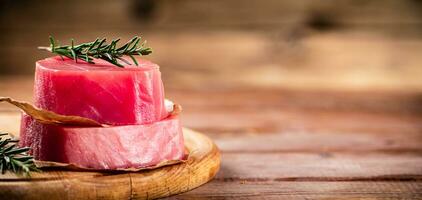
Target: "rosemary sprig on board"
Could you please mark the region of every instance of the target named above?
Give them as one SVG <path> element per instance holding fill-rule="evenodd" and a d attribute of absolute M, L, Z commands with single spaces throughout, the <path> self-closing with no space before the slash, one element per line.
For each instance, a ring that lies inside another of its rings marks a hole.
<path fill-rule="evenodd" d="M 75 46 L 73 38 L 71 41 L 71 45 L 65 45 L 61 46 L 57 44 L 54 38 L 50 35 L 50 47 L 38 47 L 38 49 L 45 50 L 53 53 L 73 59 L 77 62 L 78 59 L 94 64 L 93 59 L 97 58 L 105 60 L 119 67 L 124 67 L 119 61 L 130 65 L 131 63 L 122 57 L 124 56 L 129 56 L 132 60 L 135 65 L 139 65 L 134 57 L 136 55 L 144 56 L 142 55 L 148 55 L 152 53 L 152 49 L 150 47 L 146 47 L 146 41 L 141 42 L 141 37 L 136 36 L 123 45 L 119 47 L 117 45 L 120 39 L 113 40 L 108 44 L 105 39 L 96 39 L 95 41 L 76 45 Z"/>
<path fill-rule="evenodd" d="M 28 155 L 29 147 L 23 147 L 21 148 L 16 146 L 16 144 L 19 141 L 4 137 L 9 133 L 0 133 L 0 170 L 3 175 L 7 170 L 9 170 L 17 174 L 24 174 L 28 176 L 30 171 L 39 171 L 35 166 L 33 157 Z"/>

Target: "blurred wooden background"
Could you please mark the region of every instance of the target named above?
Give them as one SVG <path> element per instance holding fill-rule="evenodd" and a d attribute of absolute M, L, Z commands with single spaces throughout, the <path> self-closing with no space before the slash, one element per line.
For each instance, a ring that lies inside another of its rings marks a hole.
<path fill-rule="evenodd" d="M 82 42 L 94 40 L 97 36 L 111 38 L 120 37 L 125 41 L 138 34 L 144 36 L 155 51 L 149 58 L 161 65 L 167 87 L 213 87 L 226 88 L 237 87 L 260 88 L 291 88 L 349 90 L 400 90 L 422 91 L 422 2 L 415 0 L 312 0 L 229 0 L 223 1 L 199 0 L 74 0 L 70 2 L 62 0 L 1 0 L 0 5 L 0 42 L 3 48 L 0 49 L 0 75 L 32 75 L 35 61 L 50 55 L 36 50 L 36 46 L 48 45 L 48 35 L 52 35 L 63 43 L 68 43 L 70 37 Z M 4 82 L 17 77 L 0 76 Z"/>
<path fill-rule="evenodd" d="M 222 166 L 217 178 L 210 183 L 193 191 L 177 196 L 176 199 L 254 199 L 420 199 L 422 192 L 422 50 L 422 1 L 414 0 L 200 0 L 26 0 L 0 0 L 0 96 L 10 96 L 20 100 L 31 101 L 32 95 L 34 62 L 51 54 L 36 50 L 36 46 L 47 45 L 50 33 L 65 44 L 71 37 L 82 43 L 100 37 L 129 39 L 134 35 L 143 35 L 155 51 L 149 58 L 161 65 L 167 97 L 184 105 L 182 119 L 184 126 L 203 132 L 212 137 L 222 151 Z M 20 128 L 9 120 L 19 121 L 20 113 L 9 105 L 0 105 L 0 129 L 16 134 Z M 143 194 L 128 194 L 135 199 Z M 100 185 L 101 190 L 108 185 Z"/>

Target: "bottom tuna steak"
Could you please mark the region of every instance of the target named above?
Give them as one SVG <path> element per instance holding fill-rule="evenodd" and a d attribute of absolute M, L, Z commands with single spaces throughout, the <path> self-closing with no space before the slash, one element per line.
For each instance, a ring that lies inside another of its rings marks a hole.
<path fill-rule="evenodd" d="M 52 161 L 66 163 L 70 163 L 84 168 L 103 169 L 137 168 L 153 166 L 165 161 L 172 160 L 181 160 L 184 156 L 184 146 L 182 129 L 178 118 L 174 116 L 151 124 L 141 125 L 134 125 L 110 127 L 91 127 L 87 128 L 77 127 L 67 127 L 41 124 L 29 116 L 24 114 L 22 118 L 21 129 L 21 137 L 20 146 L 27 146 L 31 147 L 33 156 L 38 160 Z"/>

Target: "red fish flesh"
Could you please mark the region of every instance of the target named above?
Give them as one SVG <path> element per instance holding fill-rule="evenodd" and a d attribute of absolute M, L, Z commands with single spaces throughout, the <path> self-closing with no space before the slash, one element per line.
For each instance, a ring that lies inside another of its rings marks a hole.
<path fill-rule="evenodd" d="M 184 144 L 182 128 L 178 118 L 174 116 L 150 124 L 103 127 L 70 127 L 42 124 L 36 121 L 30 116 L 23 114 L 22 119 L 20 137 L 21 135 L 20 146 L 31 146 L 31 153 L 37 160 L 52 161 L 73 164 L 83 168 L 102 169 L 139 168 L 153 166 L 165 161 L 174 160 L 181 160 L 184 156 Z"/>
<path fill-rule="evenodd" d="M 146 60 L 139 60 L 139 66 L 127 65 L 121 68 L 100 59 L 94 59 L 95 64 L 90 64 L 80 60 L 77 62 L 68 58 L 61 58 L 57 56 L 38 61 L 36 64 L 35 81 L 35 105 L 40 108 L 64 115 L 74 115 L 89 118 L 97 121 L 103 124 L 116 125 L 124 125 L 145 124 L 155 122 L 166 118 L 168 114 L 165 109 L 164 102 L 164 90 L 158 65 Z"/>

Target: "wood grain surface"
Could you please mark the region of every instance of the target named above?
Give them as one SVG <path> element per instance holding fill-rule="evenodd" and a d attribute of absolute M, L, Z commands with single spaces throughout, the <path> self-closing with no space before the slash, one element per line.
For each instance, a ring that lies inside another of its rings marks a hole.
<path fill-rule="evenodd" d="M 192 191 L 170 197 L 176 199 L 420 199 L 422 194 L 422 112 L 421 93 L 408 91 L 368 90 L 315 90 L 291 88 L 275 89 L 256 89 L 239 86 L 235 88 L 203 88 L 187 87 L 183 84 L 173 84 L 166 90 L 166 96 L 185 106 L 181 117 L 184 125 L 204 133 L 215 141 L 222 154 L 221 169 L 214 180 Z M 2 95 L 17 96 L 21 99 L 30 100 L 32 95 L 32 77 L 7 77 L 0 81 Z M 0 104 L 0 128 L 17 134 L 19 128 L 16 123 L 19 119 L 19 112 L 12 107 Z M 132 190 L 143 186 L 133 182 Z M 129 183 L 121 182 L 121 188 L 126 188 Z M 68 176 L 67 172 L 63 172 L 62 176 Z M 108 177 L 100 177 L 106 181 Z"/>
<path fill-rule="evenodd" d="M 141 34 L 155 50 L 149 58 L 160 65 L 166 90 L 166 97 L 184 106 L 182 117 L 184 126 L 197 130 L 213 139 L 222 152 L 222 167 L 214 180 L 199 188 L 170 198 L 179 199 L 422 199 L 422 55 L 422 3 L 414 0 L 373 0 L 369 1 L 349 0 L 228 0 L 224 1 L 202 0 L 121 0 L 75 0 L 70 2 L 63 0 L 35 0 L 31 1 L 4 1 L 0 6 L 0 41 L 6 48 L 0 49 L 0 95 L 28 101 L 32 100 L 32 78 L 35 61 L 51 54 L 34 50 L 38 46 L 48 44 L 47 36 L 51 34 L 65 44 L 72 37 L 78 42 L 91 41 L 97 37 L 130 39 L 134 34 Z M 13 123 L 19 119 L 19 111 L 9 106 L 0 104 L 0 129 L 17 134 L 18 127 Z"/>
<path fill-rule="evenodd" d="M 8 48 L 0 48 L 0 74 L 32 74 L 35 61 L 52 54 L 36 50 L 36 46 L 48 45 L 48 35 L 52 35 L 62 43 L 69 43 L 69 38 L 74 38 L 77 43 L 91 41 L 97 37 L 120 38 L 127 41 L 136 34 L 141 34 L 154 49 L 154 53 L 148 57 L 162 66 L 163 76 L 165 83 L 175 83 L 198 87 L 212 85 L 223 87 L 242 86 L 248 87 L 281 88 L 285 87 L 327 89 L 380 89 L 422 91 L 421 75 L 422 27 L 421 2 L 413 0 L 373 0 L 369 1 L 349 0 L 227 0 L 223 2 L 208 0 L 153 0 L 95 0 L 85 1 L 47 0 L 13 1 L 0 2 L 0 43 Z"/>
<path fill-rule="evenodd" d="M 23 177 L 8 173 L 0 176 L 0 195 L 2 199 L 31 199 L 47 200 L 64 199 L 75 200 L 79 199 L 83 200 L 88 199 L 154 199 L 169 196 L 191 190 L 207 182 L 212 179 L 220 168 L 220 155 L 218 150 L 214 143 L 208 138 L 201 134 L 188 129 L 184 129 L 184 134 L 186 146 L 190 152 L 189 158 L 185 163 L 177 164 L 156 169 L 133 173 L 115 172 L 104 173 L 98 172 L 66 171 L 55 169 L 43 169 L 44 171 L 40 173 L 32 173 L 31 177 Z"/>

